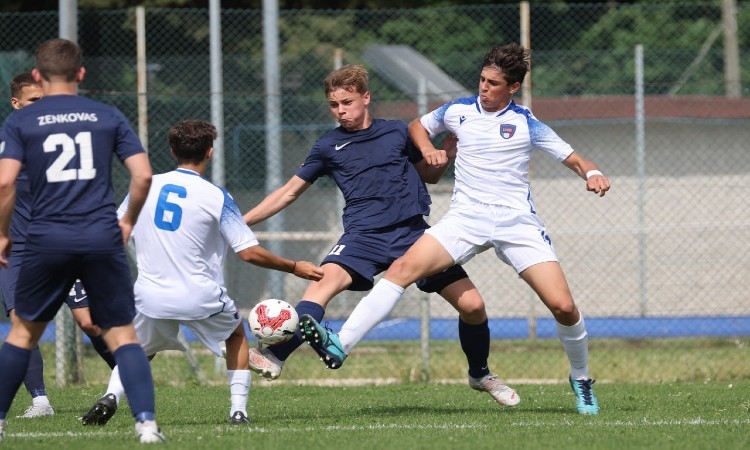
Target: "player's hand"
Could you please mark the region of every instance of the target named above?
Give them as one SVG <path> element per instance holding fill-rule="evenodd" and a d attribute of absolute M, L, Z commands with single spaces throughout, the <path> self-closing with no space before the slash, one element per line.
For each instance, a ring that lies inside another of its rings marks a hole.
<path fill-rule="evenodd" d="M 602 175 L 592 175 L 587 181 L 587 190 L 595 193 L 602 197 L 604 196 L 606 192 L 610 189 L 610 181 L 606 176 Z"/>
<path fill-rule="evenodd" d="M 119 225 L 121 229 L 123 240 L 123 246 L 127 247 L 134 225 L 128 221 L 124 220 L 124 217 L 119 220 Z"/>
<path fill-rule="evenodd" d="M 445 165 L 450 161 L 445 150 L 434 149 L 423 152 L 423 156 L 426 162 L 429 166 L 438 168 Z"/>
<path fill-rule="evenodd" d="M 0 266 L 7 268 L 9 263 L 8 262 L 8 257 L 11 255 L 12 241 L 9 236 L 0 236 Z"/>
<path fill-rule="evenodd" d="M 310 262 L 306 261 L 296 261 L 296 264 L 294 268 L 293 274 L 298 277 L 309 280 L 318 281 L 323 278 L 323 269 Z"/>

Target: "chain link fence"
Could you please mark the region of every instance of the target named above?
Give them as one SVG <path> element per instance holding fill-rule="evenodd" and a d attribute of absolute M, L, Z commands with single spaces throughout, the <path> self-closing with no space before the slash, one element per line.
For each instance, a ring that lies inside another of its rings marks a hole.
<path fill-rule="evenodd" d="M 607 338 L 626 339 L 705 337 L 724 342 L 715 352 L 730 354 L 731 366 L 705 376 L 747 378 L 750 374 L 746 348 L 750 334 L 750 304 L 747 300 L 750 228 L 750 161 L 747 144 L 750 109 L 747 80 L 750 72 L 750 4 L 744 1 L 723 10 L 720 2 L 679 4 L 530 4 L 528 43 L 533 50 L 530 89 L 521 100 L 580 152 L 597 162 L 612 181 L 612 190 L 602 199 L 586 192 L 583 182 L 563 166 L 542 155 L 534 159 L 531 176 L 535 202 L 553 240 L 575 298 L 586 317 L 592 341 L 593 375 L 610 379 L 633 379 L 628 367 L 609 368 L 606 352 L 596 350 Z M 407 121 L 451 98 L 475 91 L 483 53 L 492 46 L 520 40 L 522 18 L 519 5 L 463 6 L 419 9 L 280 11 L 279 17 L 280 147 L 268 152 L 263 15 L 261 10 L 222 10 L 221 18 L 224 184 L 245 211 L 293 174 L 317 138 L 334 125 L 325 103 L 321 79 L 339 63 L 364 63 L 370 70 L 375 116 Z M 209 11 L 188 9 L 146 9 L 147 89 L 148 113 L 146 136 L 155 172 L 172 170 L 174 163 L 168 153 L 166 134 L 172 124 L 186 118 L 211 119 Z M 79 42 L 84 51 L 87 73 L 81 94 L 119 106 L 136 126 L 138 119 L 135 9 L 79 12 Z M 486 299 L 495 349 L 506 352 L 538 342 L 556 339 L 553 319 L 531 290 L 490 251 L 480 255 L 465 266 Z M 334 183 L 321 180 L 274 221 L 252 227 L 267 247 L 289 257 L 320 262 L 340 233 L 341 203 Z M 457 343 L 456 313 L 437 296 L 427 298 L 412 286 L 391 319 L 373 332 L 372 339 L 420 339 L 419 319 L 429 305 L 431 339 L 456 341 L 456 346 L 438 363 L 447 365 L 448 377 L 463 378 L 466 365 Z M 5 84 L 16 72 L 31 69 L 33 48 L 42 41 L 57 36 L 58 13 L 0 13 L 0 73 Z M 262 299 L 279 296 L 296 303 L 307 282 L 249 266 L 230 256 L 226 270 L 230 294 L 245 309 Z M 521 378 L 531 373 L 563 378 L 567 372 L 564 353 L 558 348 L 552 367 L 503 366 L 503 376 Z M 405 82 L 422 60 L 431 63 L 450 88 L 432 87 L 423 92 Z M 344 292 L 330 304 L 326 316 L 334 330 L 364 294 Z M 452 180 L 450 172 L 437 186 L 431 186 L 433 222 L 449 208 Z M 661 379 L 663 361 L 638 362 L 644 367 L 636 378 Z M 413 56 L 406 74 L 397 71 L 400 50 Z M 120 169 L 115 189 L 124 195 L 128 180 Z M 0 108 L 0 118 L 11 112 L 7 101 Z"/>

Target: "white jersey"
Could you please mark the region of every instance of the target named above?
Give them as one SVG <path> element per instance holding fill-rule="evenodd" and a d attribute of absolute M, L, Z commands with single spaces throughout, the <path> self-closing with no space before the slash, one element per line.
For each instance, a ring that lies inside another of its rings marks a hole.
<path fill-rule="evenodd" d="M 133 231 L 137 260 L 138 274 L 134 289 L 137 310 L 151 318 L 186 320 L 202 319 L 220 313 L 231 302 L 224 287 L 223 262 L 229 246 L 236 252 L 258 244 L 257 238 L 245 222 L 236 204 L 228 192 L 203 178 L 195 171 L 177 169 L 167 173 L 153 176 L 149 194 Z M 126 210 L 129 197 L 119 206 L 121 214 Z"/>
<path fill-rule="evenodd" d="M 535 118 L 529 109 L 512 102 L 500 112 L 487 112 L 482 109 L 477 96 L 453 101 L 421 117 L 421 123 L 431 136 L 447 130 L 458 136 L 458 150 L 455 162 L 455 176 L 454 199 L 458 193 L 476 202 L 528 210 L 533 207 L 528 176 L 530 159 L 535 148 L 545 151 L 561 162 L 573 152 L 573 148 L 559 137 L 552 129 Z"/>

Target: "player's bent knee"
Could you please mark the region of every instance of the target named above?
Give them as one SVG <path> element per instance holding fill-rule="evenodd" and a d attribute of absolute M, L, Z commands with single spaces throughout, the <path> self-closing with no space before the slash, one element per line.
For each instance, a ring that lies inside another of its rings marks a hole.
<path fill-rule="evenodd" d="M 417 267 L 409 262 L 404 260 L 403 258 L 399 258 L 391 264 L 386 273 L 386 278 L 391 281 L 401 286 L 407 286 L 415 282 L 423 276 L 419 273 Z"/>
<path fill-rule="evenodd" d="M 472 304 L 466 305 L 460 305 L 459 312 L 461 316 L 465 322 L 470 323 L 476 324 L 481 323 L 487 320 L 487 316 L 485 306 L 483 302 L 481 303 Z"/>
<path fill-rule="evenodd" d="M 102 329 L 102 336 L 110 350 L 113 351 L 124 345 L 133 344 L 139 344 L 135 330 L 132 323 L 127 325 L 114 327 L 106 329 Z"/>
<path fill-rule="evenodd" d="M 578 310 L 575 304 L 571 302 L 559 304 L 549 305 L 549 309 L 558 322 L 562 323 L 566 323 L 570 322 L 574 323 L 577 322 L 579 315 Z"/>

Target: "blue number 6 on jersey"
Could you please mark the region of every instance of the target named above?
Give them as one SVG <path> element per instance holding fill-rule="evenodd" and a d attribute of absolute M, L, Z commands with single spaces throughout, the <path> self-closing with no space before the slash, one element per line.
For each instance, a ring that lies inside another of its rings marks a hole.
<path fill-rule="evenodd" d="M 161 189 L 156 207 L 154 222 L 157 228 L 167 231 L 175 231 L 180 227 L 182 215 L 182 208 L 177 204 L 169 201 L 169 195 L 174 194 L 181 198 L 186 198 L 187 192 L 185 187 L 172 184 L 166 184 Z"/>

